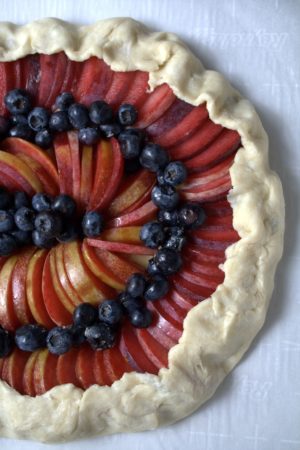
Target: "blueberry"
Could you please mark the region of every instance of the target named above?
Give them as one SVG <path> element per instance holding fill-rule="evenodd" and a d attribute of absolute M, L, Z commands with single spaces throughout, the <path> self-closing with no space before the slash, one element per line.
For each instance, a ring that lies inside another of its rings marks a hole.
<path fill-rule="evenodd" d="M 119 135 L 121 131 L 122 130 L 120 125 L 116 123 L 111 123 L 113 124 L 104 124 L 99 126 L 99 128 L 102 134 L 107 138 L 111 138 Z"/>
<path fill-rule="evenodd" d="M 49 238 L 44 235 L 41 231 L 35 230 L 32 233 L 32 240 L 34 245 L 40 248 L 50 249 L 51 248 L 55 246 L 57 242 L 56 241 L 54 238 Z"/>
<path fill-rule="evenodd" d="M 168 248 L 161 248 L 157 253 L 155 257 L 155 261 L 157 265 L 161 272 L 165 275 L 170 275 L 176 273 L 180 268 L 182 264 L 182 260 L 180 254 L 176 251 L 172 249 Z"/>
<path fill-rule="evenodd" d="M 11 196 L 10 194 L 5 188 L 1 187 L 0 188 L 0 209 L 6 209 L 9 205 L 11 200 Z"/>
<path fill-rule="evenodd" d="M 176 208 L 177 205 L 179 201 L 179 195 L 177 191 L 171 186 L 155 186 L 152 191 L 151 196 L 151 198 L 153 202 L 158 208 L 166 210 L 171 211 Z"/>
<path fill-rule="evenodd" d="M 150 311 L 146 308 L 139 308 L 134 310 L 130 311 L 129 315 L 129 319 L 132 325 L 137 328 L 148 328 L 152 321 L 152 315 Z"/>
<path fill-rule="evenodd" d="M 85 214 L 82 220 L 82 229 L 85 236 L 90 237 L 95 237 L 99 235 L 103 229 L 103 218 L 101 214 L 96 212 L 97 211 L 90 211 Z"/>
<path fill-rule="evenodd" d="M 145 293 L 144 298 L 149 301 L 154 301 L 159 299 L 163 297 L 168 293 L 169 289 L 169 283 L 167 279 L 163 276 L 158 274 L 153 276 L 153 277 L 147 286 Z"/>
<path fill-rule="evenodd" d="M 119 107 L 118 112 L 118 119 L 120 124 L 124 126 L 128 126 L 132 125 L 136 122 L 138 114 L 136 109 L 133 105 L 129 104 L 123 104 Z"/>
<path fill-rule="evenodd" d="M 49 352 L 56 355 L 60 355 L 65 353 L 69 351 L 73 344 L 73 335 L 72 330 L 68 327 L 60 327 L 58 326 L 53 328 L 49 331 L 46 339 Z"/>
<path fill-rule="evenodd" d="M 13 126 L 20 125 L 28 125 L 28 116 L 23 114 L 16 114 L 11 116 L 11 123 Z"/>
<path fill-rule="evenodd" d="M 34 229 L 35 212 L 30 208 L 24 206 L 24 207 L 19 208 L 15 213 L 14 218 L 17 228 L 23 231 L 30 231 Z"/>
<path fill-rule="evenodd" d="M 157 178 L 157 183 L 161 186 L 165 185 L 164 172 L 163 170 L 158 170 L 156 174 Z"/>
<path fill-rule="evenodd" d="M 39 213 L 38 213 L 35 219 L 34 223 L 35 229 L 45 236 L 46 238 L 50 239 L 59 236 L 61 232 L 63 227 L 62 218 L 58 215 L 52 212 L 48 211 L 44 211 Z"/>
<path fill-rule="evenodd" d="M 5 95 L 4 100 L 5 105 L 8 110 L 11 114 L 25 114 L 29 112 L 31 104 L 30 99 L 28 94 L 25 90 L 19 89 L 15 89 L 10 91 Z"/>
<path fill-rule="evenodd" d="M 73 321 L 75 325 L 86 327 L 91 325 L 96 321 L 98 316 L 98 312 L 96 308 L 92 305 L 89 303 L 82 303 L 75 308 L 73 314 Z"/>
<path fill-rule="evenodd" d="M 17 244 L 24 245 L 30 245 L 32 242 L 32 232 L 30 231 L 15 230 L 11 232 L 10 231 L 10 235 L 16 240 Z"/>
<path fill-rule="evenodd" d="M 31 129 L 28 125 L 27 125 L 20 124 L 13 127 L 9 130 L 9 136 L 11 137 L 20 138 L 26 140 L 31 141 L 32 137 L 33 137 L 33 133 Z"/>
<path fill-rule="evenodd" d="M 86 328 L 85 333 L 86 338 L 89 343 L 93 349 L 97 350 L 98 349 L 105 349 L 113 347 L 115 343 L 116 336 L 115 332 L 112 327 L 107 324 L 103 322 L 101 322 Z"/>
<path fill-rule="evenodd" d="M 65 243 L 70 242 L 76 240 L 79 236 L 80 233 L 78 227 L 77 223 L 72 222 L 68 222 L 68 223 L 64 225 L 62 232 L 57 236 L 57 240 L 62 243 Z"/>
<path fill-rule="evenodd" d="M 91 127 L 87 127 L 79 130 L 78 137 L 79 141 L 83 144 L 88 145 L 93 145 L 97 143 L 100 139 L 100 131 L 95 128 Z"/>
<path fill-rule="evenodd" d="M 126 286 L 126 290 L 133 298 L 142 297 L 145 289 L 146 283 L 145 279 L 143 275 L 139 273 L 133 273 L 135 274 L 131 275 L 127 281 Z"/>
<path fill-rule="evenodd" d="M 0 116 L 0 136 L 2 136 L 2 137 L 6 135 L 9 129 L 10 125 L 10 120 L 5 117 L 1 115 Z"/>
<path fill-rule="evenodd" d="M 9 331 L 5 330 L 0 326 L 0 358 L 2 358 L 6 357 L 11 353 L 13 349 L 14 343 L 13 335 Z"/>
<path fill-rule="evenodd" d="M 91 104 L 89 110 L 89 115 L 90 119 L 93 123 L 97 125 L 101 125 L 106 124 L 112 122 L 114 116 L 113 111 L 110 105 L 109 105 L 104 101 L 99 100 L 101 101 L 96 101 Z"/>
<path fill-rule="evenodd" d="M 86 341 L 85 332 L 85 327 L 81 326 L 73 325 L 69 327 L 69 328 L 72 334 L 72 336 L 73 346 L 77 347 L 79 346 Z"/>
<path fill-rule="evenodd" d="M 41 107 L 36 107 L 29 113 L 28 118 L 28 123 L 31 129 L 37 132 L 41 131 L 47 128 L 49 120 L 49 114 L 47 110 L 45 108 Z"/>
<path fill-rule="evenodd" d="M 184 228 L 176 226 L 173 226 L 169 228 L 168 232 L 169 236 L 164 245 L 165 247 L 175 249 L 173 250 L 181 251 L 186 242 L 186 238 L 184 234 Z"/>
<path fill-rule="evenodd" d="M 163 243 L 165 239 L 165 235 L 164 228 L 162 224 L 158 222 L 153 221 L 147 223 L 141 228 L 140 233 L 140 238 L 147 247 L 151 248 L 155 248 L 159 247 Z"/>
<path fill-rule="evenodd" d="M 152 172 L 156 172 L 160 169 L 164 169 L 167 164 L 169 160 L 168 155 L 164 149 L 157 144 L 149 143 L 143 149 L 140 156 L 140 162 L 142 166 Z"/>
<path fill-rule="evenodd" d="M 149 275 L 153 275 L 160 274 L 160 272 L 161 272 L 156 263 L 154 258 L 151 258 L 148 262 L 147 268 L 147 272 Z"/>
<path fill-rule="evenodd" d="M 32 198 L 31 204 L 32 202 L 32 208 L 37 212 L 50 211 L 52 206 L 52 199 L 49 195 L 42 193 L 36 193 Z"/>
<path fill-rule="evenodd" d="M 172 186 L 176 186 L 184 182 L 187 176 L 187 170 L 183 163 L 179 161 L 171 161 L 166 167 L 164 171 L 164 177 L 165 183 L 169 184 Z"/>
<path fill-rule="evenodd" d="M 14 227 L 15 223 L 14 222 L 14 216 L 9 212 L 4 210 L 0 210 L 0 233 L 12 231 Z"/>
<path fill-rule="evenodd" d="M 68 109 L 74 102 L 75 101 L 73 95 L 69 92 L 62 92 L 61 94 L 56 97 L 55 103 L 53 107 L 53 111 L 67 111 Z"/>
<path fill-rule="evenodd" d="M 181 225 L 189 229 L 194 229 L 202 225 L 206 217 L 205 213 L 202 207 L 199 205 L 195 203 L 186 203 L 179 211 L 178 220 Z"/>
<path fill-rule="evenodd" d="M 89 121 L 88 109 L 83 105 L 79 103 L 74 103 L 69 107 L 68 112 L 68 114 L 69 120 L 74 129 L 79 129 L 84 128 L 88 125 Z"/>
<path fill-rule="evenodd" d="M 118 299 L 121 305 L 126 312 L 128 312 L 134 309 L 135 309 L 139 308 L 143 306 L 143 302 L 141 298 L 133 298 L 128 292 L 124 291 L 125 292 L 120 293 L 118 297 Z"/>
<path fill-rule="evenodd" d="M 32 352 L 41 348 L 46 347 L 47 329 L 42 326 L 35 324 L 26 324 L 17 329 L 15 335 L 15 342 L 18 348 L 24 351 Z"/>
<path fill-rule="evenodd" d="M 165 210 L 159 210 L 158 213 L 157 217 L 159 222 L 163 223 L 165 225 L 176 225 L 178 221 L 178 211 L 176 210 L 169 211 Z"/>
<path fill-rule="evenodd" d="M 26 193 L 22 191 L 18 191 L 14 193 L 14 207 L 16 210 L 24 206 L 27 207 L 30 205 L 30 202 L 28 197 Z"/>
<path fill-rule="evenodd" d="M 66 217 L 71 217 L 75 214 L 76 208 L 76 203 L 72 197 L 68 195 L 64 194 L 61 194 L 56 197 L 55 198 L 52 204 L 52 209 L 56 212 L 61 214 Z"/>
<path fill-rule="evenodd" d="M 121 149 L 122 154 L 125 159 L 132 159 L 136 158 L 140 155 L 142 142 L 143 138 L 143 134 L 139 130 L 133 129 L 126 129 L 119 134 L 118 139 L 120 143 Z"/>
<path fill-rule="evenodd" d="M 7 234 L 3 234 L 1 235 L 0 236 L 0 256 L 6 256 L 10 254 L 16 250 L 17 248 L 17 243 L 16 239 L 12 236 Z"/>
<path fill-rule="evenodd" d="M 115 325 L 120 322 L 121 319 L 123 314 L 122 308 L 120 303 L 116 300 L 104 300 L 99 306 L 99 317 L 100 321 L 110 325 Z"/>
<path fill-rule="evenodd" d="M 47 129 L 46 129 L 36 133 L 35 138 L 35 144 L 44 149 L 50 148 L 49 147 L 52 145 L 53 141 L 53 136 L 49 130 Z"/>
<path fill-rule="evenodd" d="M 49 128 L 53 130 L 59 132 L 67 131 L 71 129 L 71 125 L 69 121 L 68 114 L 66 111 L 57 111 L 53 113 L 52 113 L 49 120 Z"/>
<path fill-rule="evenodd" d="M 125 159 L 124 162 L 124 172 L 129 175 L 136 172 L 141 169 L 141 166 L 138 158 L 133 158 L 135 159 Z"/>

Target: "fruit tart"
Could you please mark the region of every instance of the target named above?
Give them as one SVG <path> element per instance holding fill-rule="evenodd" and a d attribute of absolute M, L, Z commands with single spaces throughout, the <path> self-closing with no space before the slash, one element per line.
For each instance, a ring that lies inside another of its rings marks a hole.
<path fill-rule="evenodd" d="M 67 440 L 98 434 L 147 430 L 172 423 L 190 414 L 211 397 L 228 372 L 236 365 L 263 324 L 273 286 L 275 269 L 282 252 L 284 221 L 284 204 L 280 180 L 269 168 L 267 136 L 253 107 L 217 72 L 205 70 L 199 60 L 171 33 L 151 33 L 135 20 L 121 18 L 102 21 L 90 26 L 80 27 L 55 19 L 40 20 L 24 26 L 0 24 L 0 402 L 0 436 L 51 442 Z"/>

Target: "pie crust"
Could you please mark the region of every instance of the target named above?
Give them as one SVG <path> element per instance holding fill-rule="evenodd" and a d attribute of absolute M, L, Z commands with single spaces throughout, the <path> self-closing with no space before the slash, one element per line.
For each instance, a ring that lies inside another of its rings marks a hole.
<path fill-rule="evenodd" d="M 49 54 L 64 51 L 70 59 L 82 61 L 94 55 L 100 57 L 116 71 L 142 70 L 150 73 L 149 82 L 151 90 L 163 83 L 168 83 L 177 97 L 193 105 L 206 102 L 210 118 L 216 123 L 228 128 L 237 130 L 241 137 L 243 148 L 239 149 L 230 171 L 233 187 L 228 197 L 233 210 L 233 224 L 241 239 L 226 250 L 226 261 L 223 266 L 225 280 L 210 298 L 200 303 L 189 312 L 184 322 L 184 332 L 177 345 L 169 351 L 169 368 L 160 370 L 158 375 L 127 373 L 110 387 L 93 386 L 84 391 L 69 384 L 56 387 L 38 397 L 23 396 L 0 380 L 0 436 L 51 442 L 69 440 L 93 435 L 147 430 L 172 423 L 190 414 L 211 397 L 228 372 L 237 364 L 264 322 L 274 283 L 275 268 L 282 254 L 284 223 L 284 203 L 281 184 L 276 174 L 270 170 L 268 162 L 268 138 L 252 105 L 246 100 L 217 72 L 205 70 L 200 62 L 175 35 L 168 33 L 151 33 L 141 24 L 129 18 L 111 19 L 80 27 L 52 18 L 37 21 L 24 26 L 5 23 L 0 24 L 0 60 L 5 61 L 14 60 L 36 52 Z"/>

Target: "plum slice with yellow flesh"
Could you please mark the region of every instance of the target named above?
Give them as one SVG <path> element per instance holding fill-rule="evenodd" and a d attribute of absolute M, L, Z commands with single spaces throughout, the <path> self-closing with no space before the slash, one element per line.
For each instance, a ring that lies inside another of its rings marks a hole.
<path fill-rule="evenodd" d="M 25 352 L 16 348 L 15 348 L 11 355 L 4 360 L 1 377 L 5 381 L 12 387 L 20 393 L 24 394 L 23 376 L 25 367 L 28 360 L 30 356 L 30 352 Z"/>
<path fill-rule="evenodd" d="M 77 86 L 74 90 L 74 94 L 76 101 L 85 105 L 88 106 L 93 102 L 103 98 L 108 90 L 111 84 L 113 76 L 113 71 L 109 67 L 103 60 L 93 56 L 87 60 L 82 63 L 82 68 L 80 76 L 77 83 Z"/>
<path fill-rule="evenodd" d="M 20 323 L 23 324 L 29 323 L 33 321 L 33 317 L 30 310 L 27 299 L 26 288 L 26 280 L 28 268 L 31 258 L 37 249 L 33 247 L 31 247 L 19 254 L 18 259 L 13 271 L 12 276 L 12 291 L 14 310 L 17 317 Z"/>
<path fill-rule="evenodd" d="M 0 274 L 0 324 L 5 329 L 13 331 L 20 325 L 20 321 L 19 321 L 15 311 L 13 299 L 12 283 L 13 273 L 18 260 L 18 256 L 14 255 L 9 257 L 5 262 L 1 269 Z"/>
<path fill-rule="evenodd" d="M 33 372 L 34 386 L 36 395 L 41 395 L 57 385 L 58 384 L 57 375 L 57 367 L 58 357 L 49 352 L 47 349 L 44 349 L 39 351 L 35 362 Z"/>
<path fill-rule="evenodd" d="M 45 261 L 49 251 L 42 249 L 36 251 L 30 260 L 27 268 L 26 281 L 26 295 L 28 303 L 31 313 L 34 318 L 36 322 L 48 328 L 54 327 L 54 323 L 51 319 L 46 309 L 43 296 L 42 287 L 43 272 L 44 266 Z"/>

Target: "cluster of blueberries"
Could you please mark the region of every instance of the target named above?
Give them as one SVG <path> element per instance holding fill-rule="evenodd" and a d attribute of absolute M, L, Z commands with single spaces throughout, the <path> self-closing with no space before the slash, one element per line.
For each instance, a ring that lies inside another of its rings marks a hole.
<path fill-rule="evenodd" d="M 47 109 L 39 106 L 32 108 L 32 104 L 29 93 L 22 89 L 15 89 L 8 92 L 4 99 L 5 105 L 10 115 L 9 117 L 0 116 L 0 135 L 2 138 L 6 136 L 22 138 L 29 141 L 33 141 L 39 146 L 46 149 L 51 146 L 55 133 L 67 131 L 74 129 L 78 130 L 78 137 L 80 142 L 86 145 L 92 145 L 98 142 L 102 137 L 109 138 L 117 136 L 122 132 L 124 127 L 132 125 L 136 121 L 137 115 L 136 109 L 131 104 L 125 104 L 121 105 L 117 112 L 116 117 L 111 106 L 102 100 L 92 102 L 88 109 L 84 104 L 76 103 L 72 94 L 68 92 L 61 93 L 56 99 L 51 112 Z"/>
<path fill-rule="evenodd" d="M 77 238 L 84 237 L 95 237 L 99 235 L 103 228 L 103 218 L 101 214 L 94 211 L 87 212 L 80 221 L 76 215 L 76 204 L 73 198 L 65 194 L 61 194 L 53 198 L 43 193 L 37 193 L 31 199 L 23 192 L 16 192 L 12 195 L 4 188 L 0 188 L 0 256 L 7 256 L 15 251 L 21 246 L 33 244 L 40 248 L 50 248 L 54 246 L 59 242 L 69 242 Z"/>

